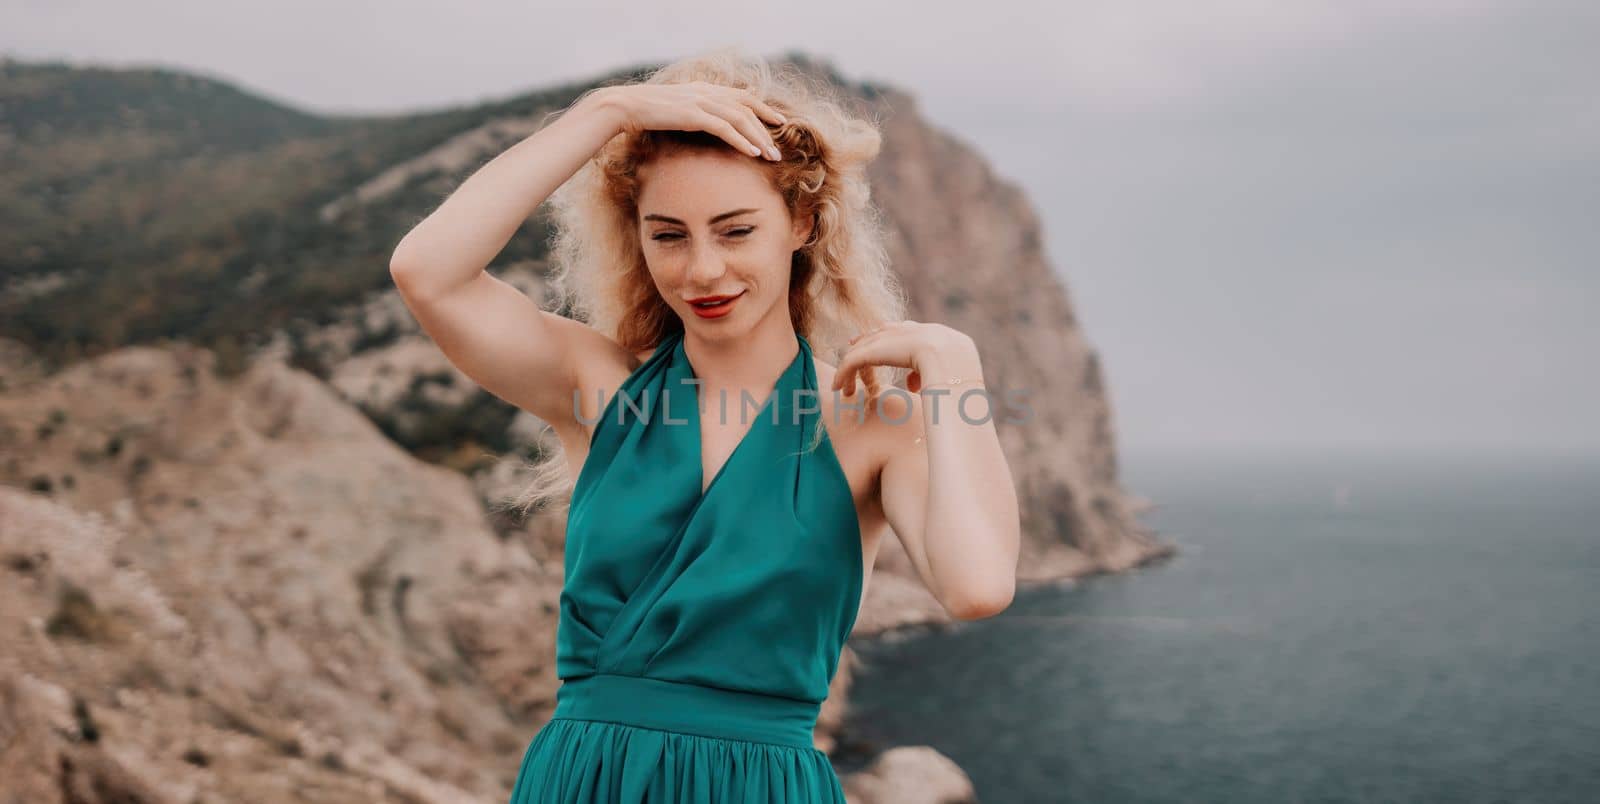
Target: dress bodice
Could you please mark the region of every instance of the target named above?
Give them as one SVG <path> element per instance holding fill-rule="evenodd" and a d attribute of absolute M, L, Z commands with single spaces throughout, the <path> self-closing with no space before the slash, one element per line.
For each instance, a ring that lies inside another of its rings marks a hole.
<path fill-rule="evenodd" d="M 850 486 L 827 434 L 809 450 L 813 428 L 824 427 L 810 342 L 797 333 L 797 351 L 756 414 L 729 394 L 725 413 L 718 399 L 701 400 L 680 330 L 668 335 L 607 400 L 573 491 L 568 520 L 556 650 L 557 672 L 564 681 L 594 674 L 660 679 L 820 703 L 824 699 L 859 609 L 864 580 L 859 527 Z M 724 421 L 748 423 L 748 430 L 702 494 L 701 408 Z"/>

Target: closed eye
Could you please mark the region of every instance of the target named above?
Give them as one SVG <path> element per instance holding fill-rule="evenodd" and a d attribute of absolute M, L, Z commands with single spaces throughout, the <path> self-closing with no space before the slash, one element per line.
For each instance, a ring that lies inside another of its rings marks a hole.
<path fill-rule="evenodd" d="M 681 234 L 674 232 L 664 232 L 653 236 L 651 240 L 660 241 L 679 240 L 683 239 Z M 745 227 L 727 232 L 727 236 L 734 237 L 743 237 L 748 235 L 753 232 L 754 227 Z"/>

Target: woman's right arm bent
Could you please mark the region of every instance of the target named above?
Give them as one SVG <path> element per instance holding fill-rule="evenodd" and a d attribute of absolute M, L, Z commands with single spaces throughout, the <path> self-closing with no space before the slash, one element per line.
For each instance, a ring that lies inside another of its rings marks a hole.
<path fill-rule="evenodd" d="M 473 173 L 433 212 L 402 238 L 390 260 L 390 274 L 412 315 L 452 363 L 488 392 L 560 428 L 574 421 L 573 390 L 580 386 L 579 367 L 615 362 L 618 369 L 600 376 L 625 375 L 633 357 L 622 347 L 589 326 L 543 310 L 523 292 L 484 270 L 529 216 L 612 137 L 623 130 L 625 119 L 603 88 L 579 100 L 548 125 L 507 149 Z"/>
<path fill-rule="evenodd" d="M 487 391 L 564 431 L 577 421 L 572 392 L 626 376 L 636 359 L 621 346 L 587 325 L 544 310 L 517 289 L 484 271 L 525 220 L 612 137 L 629 130 L 703 130 L 716 134 L 738 150 L 776 160 L 780 156 L 763 120 L 781 124 L 784 115 L 747 91 L 700 82 L 684 84 L 605 87 L 585 95 L 552 122 L 483 165 L 398 243 L 390 263 L 391 275 L 409 309 L 450 361 Z M 585 418 L 599 416 L 601 410 L 585 410 Z"/>

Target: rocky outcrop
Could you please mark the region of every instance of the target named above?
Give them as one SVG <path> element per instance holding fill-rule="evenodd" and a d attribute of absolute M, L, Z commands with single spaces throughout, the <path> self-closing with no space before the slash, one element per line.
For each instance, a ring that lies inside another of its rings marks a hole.
<path fill-rule="evenodd" d="M 210 352 L 136 347 L 107 355 L 0 394 L 0 593 L 5 626 L 0 632 L 6 727 L 38 738 L 11 744 L 48 754 L 47 773 L 88 774 L 138 800 L 494 801 L 503 797 L 525 742 L 548 714 L 553 694 L 553 621 L 561 570 L 536 557 L 551 552 L 494 534 L 466 477 L 408 456 L 314 376 L 265 360 L 234 381 L 213 376 Z"/>
<path fill-rule="evenodd" d="M 1074 314 L 1068 290 L 1044 253 L 1042 228 L 1036 211 L 1019 188 L 1003 179 L 969 145 L 927 123 L 910 95 L 887 89 L 881 97 L 885 147 L 870 167 L 874 196 L 892 227 L 891 256 L 911 299 L 910 319 L 942 322 L 975 338 L 984 362 L 986 386 L 998 396 L 1021 391 L 1028 409 L 1023 422 L 997 415 L 996 426 L 1018 488 L 1025 539 L 1019 574 L 1026 581 L 1048 581 L 1092 572 L 1122 570 L 1169 554 L 1172 549 L 1136 520 L 1136 504 L 1119 485 L 1113 415 L 1099 358 Z"/>
<path fill-rule="evenodd" d="M 851 775 L 845 782 L 846 794 L 853 804 L 900 804 L 905 801 L 920 804 L 975 804 L 979 801 L 971 781 L 957 765 L 935 750 L 925 746 L 903 746 L 890 749 L 879 755 L 868 767 Z"/>

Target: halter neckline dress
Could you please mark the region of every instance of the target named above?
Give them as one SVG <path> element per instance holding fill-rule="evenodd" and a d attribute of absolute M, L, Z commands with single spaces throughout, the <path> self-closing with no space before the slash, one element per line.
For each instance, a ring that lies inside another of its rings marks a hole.
<path fill-rule="evenodd" d="M 813 746 L 812 731 L 860 606 L 864 580 L 859 525 L 847 478 L 827 436 L 808 451 L 813 428 L 823 426 L 811 345 L 797 332 L 797 352 L 755 415 L 733 394 L 704 402 L 705 413 L 725 422 L 748 422 L 748 430 L 702 494 L 701 425 L 696 377 L 679 330 L 665 337 L 610 398 L 592 434 L 590 451 L 575 482 L 568 518 L 556 645 L 556 710 L 525 751 L 511 796 L 511 804 L 734 804 L 738 803 L 843 804 L 847 800 L 827 755 Z"/>

